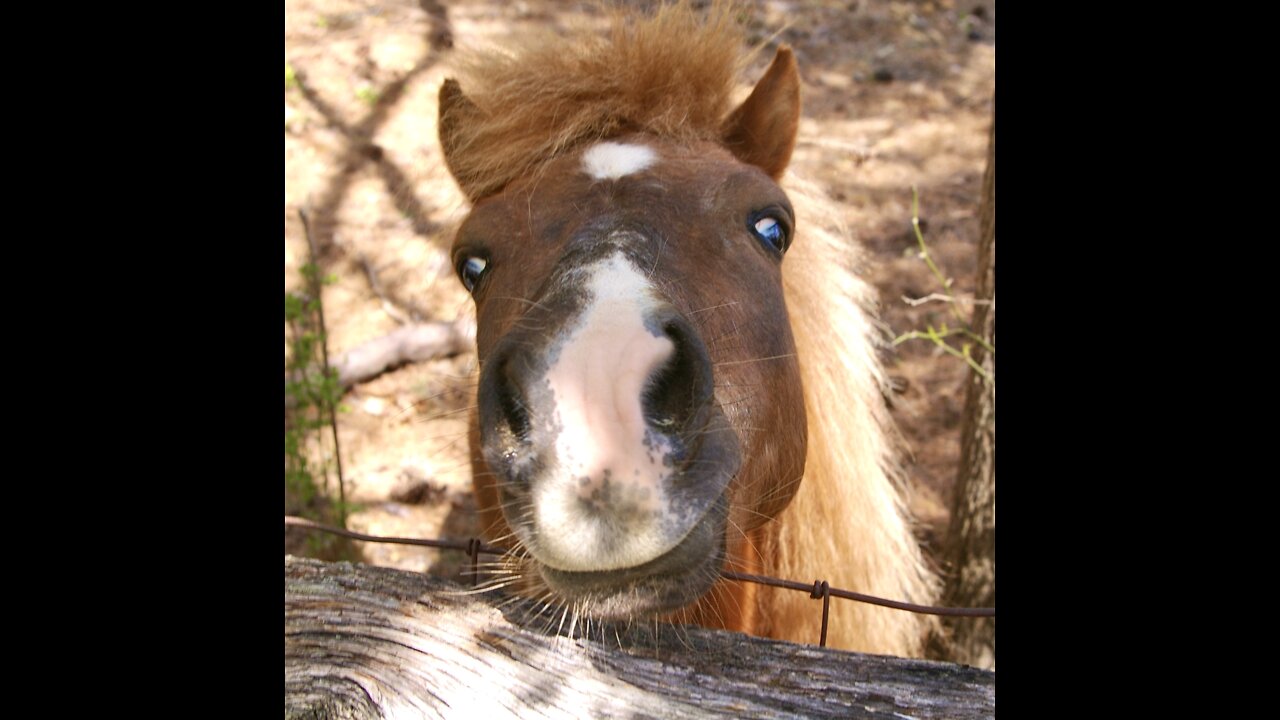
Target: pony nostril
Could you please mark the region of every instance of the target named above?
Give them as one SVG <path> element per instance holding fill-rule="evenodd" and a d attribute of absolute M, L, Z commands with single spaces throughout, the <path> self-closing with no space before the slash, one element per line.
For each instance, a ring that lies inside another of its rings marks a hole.
<path fill-rule="evenodd" d="M 498 486 L 502 492 L 526 492 L 537 469 L 539 457 L 537 424 L 540 416 L 539 405 L 530 395 L 534 381 L 530 376 L 531 361 L 527 353 L 514 342 L 496 349 L 490 360 L 482 369 L 477 392 L 479 448 L 489 468 L 500 481 Z"/>
<path fill-rule="evenodd" d="M 650 377 L 642 396 L 642 407 L 647 424 L 655 430 L 666 435 L 674 435 L 686 431 L 691 420 L 705 403 L 711 391 L 710 366 L 704 349 L 690 328 L 682 320 L 672 319 L 662 324 L 662 331 L 673 343 L 674 351 L 663 366 Z"/>
<path fill-rule="evenodd" d="M 508 366 L 504 365 L 497 377 L 497 382 L 494 389 L 500 412 L 501 425 L 498 429 L 505 445 L 509 447 L 509 452 L 514 452 L 516 446 L 529 444 L 530 438 L 530 421 L 525 400 L 520 392 L 518 383 L 513 379 L 508 371 Z"/>

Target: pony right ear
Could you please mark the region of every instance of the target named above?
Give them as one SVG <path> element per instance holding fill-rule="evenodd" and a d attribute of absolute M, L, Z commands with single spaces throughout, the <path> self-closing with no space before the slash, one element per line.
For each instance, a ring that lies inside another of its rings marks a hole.
<path fill-rule="evenodd" d="M 464 95 L 458 82 L 453 79 L 446 79 L 439 92 L 438 132 L 446 165 L 464 193 L 472 203 L 476 201 L 480 188 L 469 182 L 464 173 L 460 172 L 459 155 L 460 148 L 459 129 L 474 121 L 480 109 Z"/>
<path fill-rule="evenodd" d="M 790 46 L 782 45 L 778 49 L 772 63 L 749 97 L 726 118 L 721 130 L 724 145 L 741 161 L 759 167 L 776 180 L 780 179 L 789 163 L 795 144 L 801 109 L 799 72 Z"/>

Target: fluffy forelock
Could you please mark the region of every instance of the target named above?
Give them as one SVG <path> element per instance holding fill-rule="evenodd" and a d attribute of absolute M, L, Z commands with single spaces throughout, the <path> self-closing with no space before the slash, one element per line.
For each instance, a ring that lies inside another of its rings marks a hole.
<path fill-rule="evenodd" d="M 642 132 L 677 140 L 717 140 L 736 82 L 750 57 L 731 2 L 715 2 L 705 11 L 694 10 L 688 2 L 661 5 L 640 19 L 616 10 L 610 13 L 610 28 L 604 35 L 583 28 L 566 36 L 526 35 L 498 49 L 460 54 L 454 61 L 462 91 L 473 106 L 462 117 L 450 118 L 456 151 L 450 159 L 453 173 L 480 197 L 496 192 L 516 178 L 533 174 L 548 160 L 588 143 L 630 132 Z"/>

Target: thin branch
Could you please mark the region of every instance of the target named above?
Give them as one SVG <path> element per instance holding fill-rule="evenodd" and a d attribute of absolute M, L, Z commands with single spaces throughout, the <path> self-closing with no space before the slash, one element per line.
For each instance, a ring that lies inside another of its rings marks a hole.
<path fill-rule="evenodd" d="M 933 260 L 924 241 L 919 221 L 919 201 L 917 188 L 914 184 L 912 188 L 913 196 L 913 205 L 912 224 L 920 249 L 919 255 L 925 262 L 943 287 L 946 297 L 950 299 L 953 312 L 957 318 L 963 325 L 967 320 L 959 310 L 951 293 L 952 281 L 943 275 Z"/>
<path fill-rule="evenodd" d="M 966 336 L 983 347 L 987 351 L 994 354 L 994 349 L 981 337 L 971 331 L 968 327 L 956 328 L 949 328 L 944 324 L 941 330 L 936 330 L 931 326 L 927 326 L 927 332 L 913 331 L 897 336 L 892 342 L 892 346 L 896 346 L 907 340 L 916 339 L 926 339 L 937 342 L 938 340 L 958 334 Z"/>
<path fill-rule="evenodd" d="M 910 306 L 915 307 L 933 301 L 968 304 L 971 305 L 989 305 L 993 302 L 989 300 L 981 300 L 965 297 L 957 298 L 938 293 L 931 293 L 930 295 L 920 298 L 910 298 L 904 295 L 900 296 L 902 300 Z"/>
<path fill-rule="evenodd" d="M 994 354 L 987 343 L 966 328 L 948 329 L 944 328 L 941 332 L 928 325 L 926 332 L 912 331 L 896 337 L 892 344 L 896 346 L 908 340 L 917 339 L 924 339 L 929 340 L 944 351 L 963 360 L 977 373 L 987 381 L 991 380 L 989 374 L 977 363 L 973 359 L 968 351 L 969 344 L 964 345 L 964 350 L 958 350 L 947 343 L 945 338 L 957 334 L 965 335 L 973 339 Z"/>

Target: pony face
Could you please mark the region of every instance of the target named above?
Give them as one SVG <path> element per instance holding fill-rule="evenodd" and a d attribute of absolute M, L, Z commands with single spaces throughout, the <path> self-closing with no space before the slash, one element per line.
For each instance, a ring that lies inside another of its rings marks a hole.
<path fill-rule="evenodd" d="M 752 570 L 759 555 L 757 531 L 789 503 L 803 474 L 806 452 L 805 402 L 782 286 L 781 264 L 794 236 L 797 218 L 778 181 L 791 158 L 799 116 L 799 78 L 791 51 L 784 46 L 746 101 L 721 117 L 703 111 L 701 123 L 669 123 L 692 114 L 657 112 L 672 81 L 642 65 L 629 71 L 637 91 L 631 100 L 574 106 L 582 98 L 613 96 L 565 89 L 548 114 L 532 92 L 470 100 L 457 82 L 447 80 L 440 93 L 440 137 L 446 163 L 475 206 L 457 234 L 452 256 L 460 279 L 476 301 L 480 375 L 471 431 L 473 474 L 482 527 L 489 537 L 520 549 L 517 587 L 526 594 L 558 601 L 589 617 L 621 618 L 668 613 L 688 606 L 713 623 L 734 626 L 721 605 L 745 605 L 740 599 L 700 602 L 716 584 L 722 567 Z M 681 38 L 686 55 L 701 46 L 694 36 L 666 33 L 659 24 L 649 28 L 655 38 Z M 524 109 L 525 118 L 512 114 L 511 102 Z"/>
<path fill-rule="evenodd" d="M 797 223 L 790 202 L 771 176 L 712 142 L 682 143 L 636 133 L 588 145 L 479 202 L 457 235 L 452 256 L 460 278 L 475 298 L 481 374 L 472 434 L 477 495 L 491 535 L 511 537 L 527 552 L 528 578 L 596 616 L 619 617 L 668 611 L 693 603 L 713 585 L 725 560 L 744 553 L 747 534 L 786 507 L 803 472 L 805 449 L 804 402 L 781 282 L 781 264 Z"/>

